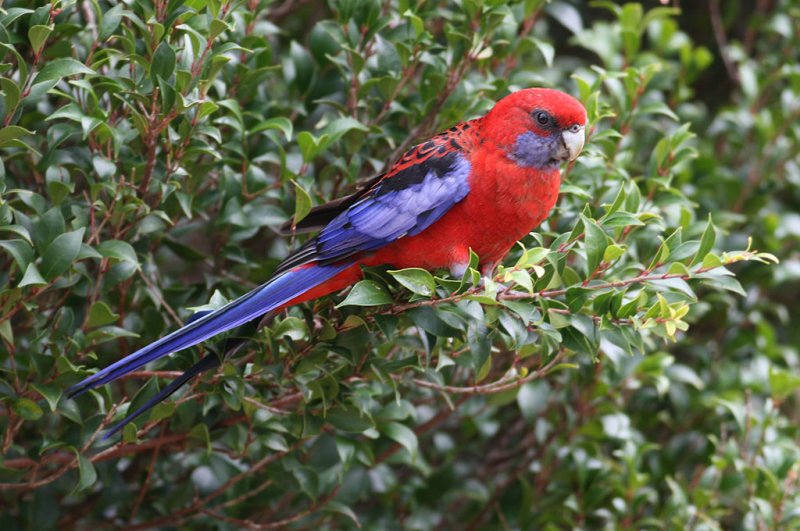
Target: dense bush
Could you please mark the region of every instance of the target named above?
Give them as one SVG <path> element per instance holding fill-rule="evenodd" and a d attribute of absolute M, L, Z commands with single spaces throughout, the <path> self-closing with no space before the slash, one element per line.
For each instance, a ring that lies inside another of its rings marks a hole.
<path fill-rule="evenodd" d="M 96 2 L 10 2 L 0 7 L 0 260 L 0 412 L 0 520 L 4 529 L 83 528 L 109 522 L 135 529 L 177 525 L 218 527 L 517 528 L 786 528 L 800 526 L 798 398 L 800 257 L 800 7 L 794 2 L 684 2 L 681 10 L 653 2 L 479 1 L 413 3 L 346 0 Z M 591 134 L 585 153 L 565 171 L 561 199 L 552 217 L 513 252 L 491 280 L 471 270 L 460 280 L 440 272 L 371 270 L 350 292 L 283 312 L 234 358 L 124 431 L 122 441 L 98 441 L 103 429 L 197 360 L 201 349 L 193 349 L 73 401 L 61 396 L 67 385 L 177 327 L 198 306 L 220 304 L 263 282 L 296 242 L 277 236 L 280 224 L 384 168 L 416 140 L 487 111 L 503 94 L 528 86 L 554 86 L 579 96 L 589 111 Z"/>

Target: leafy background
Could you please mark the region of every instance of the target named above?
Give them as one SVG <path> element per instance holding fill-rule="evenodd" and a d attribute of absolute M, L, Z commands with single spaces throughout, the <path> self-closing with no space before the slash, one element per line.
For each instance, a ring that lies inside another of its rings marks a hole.
<path fill-rule="evenodd" d="M 5 1 L 0 8 L 0 261 L 0 427 L 0 521 L 5 530 L 125 525 L 131 529 L 178 526 L 281 528 L 607 528 L 780 529 L 800 526 L 798 425 L 800 274 L 800 6 L 790 0 L 663 2 L 492 1 L 426 2 L 349 0 L 54 2 Z M 566 170 L 561 198 L 552 218 L 514 250 L 496 276 L 479 285 L 477 272 L 455 280 L 440 272 L 374 270 L 351 292 L 284 311 L 233 359 L 126 430 L 121 440 L 99 441 L 103 429 L 199 358 L 201 348 L 182 353 L 73 401 L 61 396 L 66 386 L 179 325 L 198 306 L 221 303 L 261 283 L 296 241 L 277 236 L 278 225 L 382 169 L 415 141 L 483 112 L 509 91 L 531 86 L 555 86 L 582 98 L 590 114 L 591 136 L 584 154 Z"/>

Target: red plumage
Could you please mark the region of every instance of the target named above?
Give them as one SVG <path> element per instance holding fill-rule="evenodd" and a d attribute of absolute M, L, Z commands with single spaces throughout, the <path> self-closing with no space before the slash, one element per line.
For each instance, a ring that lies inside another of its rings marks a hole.
<path fill-rule="evenodd" d="M 360 258 L 356 263 L 333 278 L 313 288 L 287 303 L 284 307 L 320 297 L 340 290 L 362 279 L 361 266 L 391 265 L 396 268 L 457 269 L 468 264 L 470 247 L 480 258 L 482 268 L 489 270 L 503 258 L 513 245 L 541 223 L 550 213 L 556 202 L 560 186 L 560 166 L 544 168 L 522 166 L 509 155 L 518 137 L 531 129 L 538 135 L 545 136 L 558 133 L 543 128 L 530 116 L 533 110 L 547 111 L 560 124 L 567 126 L 579 124 L 582 128 L 586 121 L 586 111 L 576 99 L 560 91 L 548 89 L 528 89 L 514 93 L 499 101 L 486 116 L 462 123 L 411 149 L 384 175 L 369 184 L 374 185 L 408 167 L 457 149 L 467 156 L 472 166 L 469 178 L 470 193 L 455 205 L 439 220 L 419 234 L 402 238 Z"/>

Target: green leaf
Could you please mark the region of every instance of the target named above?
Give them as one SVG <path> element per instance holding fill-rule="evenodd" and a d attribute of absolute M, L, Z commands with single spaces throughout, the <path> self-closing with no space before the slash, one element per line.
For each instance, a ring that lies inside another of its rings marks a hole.
<path fill-rule="evenodd" d="M 634 226 L 642 226 L 646 225 L 635 215 L 627 212 L 618 211 L 602 219 L 602 223 L 603 227 L 612 228 Z"/>
<path fill-rule="evenodd" d="M 585 243 L 587 263 L 587 274 L 589 275 L 596 270 L 603 258 L 609 239 L 604 230 L 595 222 L 583 216 L 580 217 L 583 219 L 585 234 Z"/>
<path fill-rule="evenodd" d="M 37 391 L 48 403 L 51 412 L 56 411 L 57 406 L 62 394 L 62 390 L 58 386 L 39 383 L 32 383 L 31 387 Z"/>
<path fill-rule="evenodd" d="M 53 29 L 53 25 L 34 25 L 28 29 L 28 35 L 31 46 L 35 54 L 39 55 L 42 49 Z"/>
<path fill-rule="evenodd" d="M 716 288 L 720 288 L 737 294 L 743 297 L 747 295 L 742 287 L 740 282 L 731 276 L 715 276 L 711 277 L 704 277 L 704 284 L 709 285 Z"/>
<path fill-rule="evenodd" d="M 555 48 L 551 43 L 543 41 L 539 39 L 533 39 L 534 43 L 544 59 L 545 63 L 548 68 L 552 67 L 554 56 L 555 58 Z"/>
<path fill-rule="evenodd" d="M 333 409 L 328 410 L 326 416 L 326 420 L 339 430 L 344 432 L 353 433 L 361 433 L 369 429 L 374 428 L 374 423 L 370 417 L 363 414 L 357 408 L 340 406 Z"/>
<path fill-rule="evenodd" d="M 343 301 L 336 306 L 337 308 L 347 306 L 378 306 L 392 303 L 392 298 L 384 286 L 377 282 L 372 280 L 362 280 L 354 286 Z"/>
<path fill-rule="evenodd" d="M 428 306 L 422 306 L 409 309 L 406 314 L 414 323 L 417 326 L 431 334 L 440 337 L 457 337 L 462 335 L 462 331 L 442 319 L 439 314 L 432 308 Z"/>
<path fill-rule="evenodd" d="M 50 280 L 54 279 L 68 270 L 77 256 L 80 250 L 85 228 L 80 229 L 62 234 L 55 239 L 45 250 L 42 256 L 41 270 L 45 279 Z"/>
<path fill-rule="evenodd" d="M 625 246 L 615 245 L 617 244 L 612 244 L 607 247 L 604 252 L 603 257 L 603 262 L 612 263 L 619 258 L 624 255 L 626 250 Z"/>
<path fill-rule="evenodd" d="M 116 164 L 109 160 L 104 157 L 99 156 L 95 156 L 92 161 L 93 167 L 98 176 L 102 179 L 107 179 L 113 177 L 117 173 L 117 169 Z"/>
<path fill-rule="evenodd" d="M 336 513 L 341 514 L 345 516 L 350 519 L 354 523 L 357 528 L 361 528 L 362 526 L 355 512 L 351 508 L 344 504 L 334 500 L 330 500 L 323 508 L 322 507 L 323 511 Z"/>
<path fill-rule="evenodd" d="M 26 8 L 18 7 L 13 7 L 5 9 L 5 15 L 0 17 L 0 22 L 9 29 L 15 20 L 25 15 L 34 13 L 34 10 Z"/>
<path fill-rule="evenodd" d="M 113 35 L 122 20 L 124 4 L 119 3 L 104 13 L 98 29 L 98 41 L 103 42 Z"/>
<path fill-rule="evenodd" d="M 501 303 L 510 309 L 519 316 L 524 324 L 527 324 L 537 320 L 541 319 L 541 314 L 537 306 L 531 303 L 527 302 L 505 300 Z"/>
<path fill-rule="evenodd" d="M 535 247 L 537 248 L 526 249 L 515 264 L 514 268 L 528 268 L 538 264 L 545 260 L 550 253 L 550 249 L 542 247 Z"/>
<path fill-rule="evenodd" d="M 116 339 L 127 337 L 134 338 L 139 337 L 138 334 L 117 326 L 103 326 L 97 328 L 86 334 L 87 339 L 96 343 L 99 344 Z"/>
<path fill-rule="evenodd" d="M 35 421 L 41 418 L 43 414 L 43 411 L 37 403 L 27 398 L 21 398 L 13 402 L 12 408 L 15 413 L 24 419 L 30 421 Z"/>
<path fill-rule="evenodd" d="M 291 41 L 289 49 L 289 59 L 291 60 L 286 62 L 284 68 L 287 72 L 287 79 L 294 82 L 302 92 L 308 89 L 314 73 L 314 67 L 313 60 L 305 47 L 295 41 Z"/>
<path fill-rule="evenodd" d="M 261 440 L 266 447 L 277 452 L 285 452 L 289 451 L 289 446 L 285 438 L 281 435 L 277 433 L 269 433 L 266 437 L 262 437 Z"/>
<path fill-rule="evenodd" d="M 667 239 L 660 244 L 660 245 L 654 256 L 651 261 L 647 269 L 651 271 L 658 267 L 666 262 L 670 255 L 670 249 Z"/>
<path fill-rule="evenodd" d="M 73 492 L 73 493 L 88 489 L 90 487 L 97 481 L 97 473 L 95 468 L 90 459 L 79 453 L 77 449 L 75 451 L 78 460 L 79 476 L 79 480 Z"/>
<path fill-rule="evenodd" d="M 711 214 L 709 214 L 708 221 L 702 234 L 699 247 L 695 255 L 690 264 L 691 267 L 699 263 L 702 263 L 706 256 L 713 248 L 716 238 L 716 231 L 712 221 Z"/>
<path fill-rule="evenodd" d="M 404 18 L 408 18 L 411 25 L 414 31 L 416 36 L 421 35 L 425 29 L 423 20 L 412 11 L 407 9 L 402 15 Z"/>
<path fill-rule="evenodd" d="M 406 426 L 397 422 L 392 422 L 380 426 L 380 431 L 386 436 L 403 446 L 408 451 L 411 456 L 412 461 L 416 461 L 418 450 L 418 440 L 415 432 Z"/>
<path fill-rule="evenodd" d="M 232 28 L 225 21 L 216 18 L 212 19 L 209 25 L 209 39 L 212 40 L 216 39 L 221 33 Z"/>
<path fill-rule="evenodd" d="M 293 130 L 293 124 L 288 118 L 282 117 L 274 117 L 260 123 L 250 130 L 253 135 L 254 134 L 268 130 L 279 130 L 283 133 L 286 140 L 291 141 Z"/>
<path fill-rule="evenodd" d="M 199 120 L 212 114 L 217 111 L 221 107 L 212 101 L 205 101 L 200 105 L 197 116 Z"/>
<path fill-rule="evenodd" d="M 105 302 L 101 301 L 97 301 L 92 306 L 89 313 L 88 325 L 91 327 L 103 326 L 117 321 L 119 315 L 113 312 Z"/>
<path fill-rule="evenodd" d="M 305 493 L 310 499 L 315 499 L 319 492 L 319 476 L 313 468 L 301 466 L 293 469 L 292 474 L 299 485 L 301 491 Z"/>
<path fill-rule="evenodd" d="M 162 402 L 153 407 L 151 411 L 148 420 L 151 422 L 157 422 L 171 417 L 174 413 L 177 407 L 175 402 L 168 401 L 166 402 Z"/>
<path fill-rule="evenodd" d="M 25 271 L 24 275 L 22 279 L 18 285 L 20 288 L 28 286 L 36 286 L 47 285 L 48 283 L 42 276 L 34 263 L 29 263 Z"/>
<path fill-rule="evenodd" d="M 435 279 L 428 271 L 418 268 L 408 268 L 401 270 L 392 270 L 388 271 L 399 283 L 412 292 L 423 296 L 430 297 L 435 293 Z"/>
<path fill-rule="evenodd" d="M 530 293 L 533 293 L 533 282 L 529 274 L 525 271 L 520 270 L 514 271 L 512 270 L 506 275 L 506 279 L 512 281 L 517 285 L 523 288 Z"/>
<path fill-rule="evenodd" d="M 552 326 L 557 329 L 564 328 L 572 325 L 568 316 L 558 312 L 554 311 L 554 309 L 549 309 L 547 313 L 548 313 L 549 321 Z"/>
<path fill-rule="evenodd" d="M 328 135 L 323 135 L 318 138 L 307 131 L 301 131 L 297 136 L 297 141 L 301 151 L 304 161 L 308 163 L 313 161 L 319 153 L 323 150 L 325 145 L 327 145 Z"/>
<path fill-rule="evenodd" d="M 96 246 L 96 250 L 103 256 L 107 258 L 112 258 L 119 261 L 129 263 L 139 267 L 139 262 L 135 251 L 129 243 L 119 240 L 106 240 Z"/>
<path fill-rule="evenodd" d="M 642 115 L 649 114 L 659 114 L 668 117 L 676 122 L 680 121 L 679 117 L 663 102 L 649 102 L 638 107 L 637 112 Z"/>
<path fill-rule="evenodd" d="M 20 90 L 18 85 L 12 80 L 4 77 L 0 77 L 0 90 L 2 90 L 4 97 L 4 104 L 6 115 L 10 115 L 16 108 L 20 98 Z"/>
<path fill-rule="evenodd" d="M 167 81 L 170 79 L 174 72 L 176 64 L 176 55 L 175 51 L 166 41 L 162 41 L 157 48 L 153 55 L 150 70 L 150 78 L 154 84 L 158 84 L 159 77 Z"/>
<path fill-rule="evenodd" d="M 337 119 L 332 122 L 325 128 L 325 133 L 329 136 L 327 143 L 336 142 L 343 136 L 349 132 L 354 130 L 366 132 L 369 131 L 369 128 L 355 119 L 350 117 L 343 117 Z"/>
<path fill-rule="evenodd" d="M 180 111 L 181 110 L 180 106 L 184 100 L 175 100 L 177 99 L 176 92 L 173 84 L 169 81 L 157 74 L 157 83 L 159 88 L 161 103 L 163 109 L 173 109 L 177 101 L 179 105 L 176 110 Z"/>
<path fill-rule="evenodd" d="M 0 128 L 0 147 L 4 146 L 14 140 L 26 135 L 31 135 L 35 133 L 26 129 L 22 127 L 14 125 L 4 127 Z"/>
<path fill-rule="evenodd" d="M 0 240 L 0 247 L 6 250 L 12 257 L 20 270 L 25 271 L 34 258 L 34 249 L 28 242 L 18 239 L 14 239 L 12 240 Z"/>
<path fill-rule="evenodd" d="M 724 265 L 720 257 L 713 253 L 708 253 L 702 258 L 701 268 L 708 270 L 712 270 L 716 268 L 721 267 Z"/>
<path fill-rule="evenodd" d="M 555 20 L 574 34 L 579 34 L 583 32 L 583 22 L 579 11 L 574 7 L 572 5 L 565 2 L 556 2 L 549 4 L 547 10 Z"/>
<path fill-rule="evenodd" d="M 0 321 L 0 338 L 4 339 L 11 345 L 15 344 L 13 331 L 9 318 L 4 320 Z"/>
<path fill-rule="evenodd" d="M 295 188 L 295 211 L 293 221 L 295 225 L 308 215 L 312 207 L 312 201 L 310 196 L 304 188 L 295 181 L 292 182 Z"/>
<path fill-rule="evenodd" d="M 22 57 L 17 51 L 15 47 L 0 40 L 0 50 L 3 50 L 3 53 L 10 53 L 13 57 L 17 63 L 19 71 L 19 75 L 18 79 L 27 79 L 28 73 L 28 67 L 25 61 Z M 0 63 L 0 65 L 8 65 L 8 63 Z M 0 70 L 1 74 L 4 70 Z"/>
<path fill-rule="evenodd" d="M 34 85 L 49 81 L 56 81 L 69 76 L 81 74 L 90 75 L 96 73 L 91 68 L 87 67 L 82 63 L 72 58 L 60 58 L 47 62 L 34 79 Z"/>
<path fill-rule="evenodd" d="M 769 374 L 770 389 L 773 396 L 780 400 L 783 400 L 800 390 L 800 376 L 779 368 L 771 367 Z"/>
<path fill-rule="evenodd" d="M 196 441 L 205 446 L 208 452 L 212 451 L 211 450 L 211 440 L 209 431 L 207 425 L 203 423 L 193 426 L 188 435 L 189 438 Z"/>

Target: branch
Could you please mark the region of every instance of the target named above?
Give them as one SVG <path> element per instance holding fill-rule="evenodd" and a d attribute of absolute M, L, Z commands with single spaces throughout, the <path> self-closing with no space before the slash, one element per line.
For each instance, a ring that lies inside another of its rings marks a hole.
<path fill-rule="evenodd" d="M 230 479 L 214 491 L 203 498 L 198 498 L 191 506 L 181 509 L 163 517 L 138 524 L 128 527 L 129 530 L 144 529 L 150 529 L 164 525 L 178 525 L 200 514 L 205 514 L 207 510 L 203 509 L 210 501 L 224 493 L 230 489 L 236 484 L 267 466 L 289 454 L 306 441 L 302 439 L 292 444 L 286 451 L 269 454 L 250 467 Z"/>
<path fill-rule="evenodd" d="M 566 352 L 563 348 L 554 358 L 543 367 L 533 372 L 522 378 L 502 378 L 499 380 L 488 384 L 471 386 L 460 386 L 442 385 L 427 381 L 418 379 L 412 379 L 413 383 L 421 387 L 432 389 L 443 392 L 450 393 L 472 395 L 485 395 L 498 393 L 521 386 L 529 382 L 545 376 L 559 363 L 563 360 Z M 399 375 L 395 379 L 399 380 L 403 377 Z"/>
<path fill-rule="evenodd" d="M 715 39 L 726 70 L 730 79 L 739 84 L 740 78 L 738 71 L 727 49 L 728 45 L 720 11 L 719 0 L 711 0 L 709 3 L 709 10 Z"/>
<path fill-rule="evenodd" d="M 277 521 L 266 523 L 259 523 L 252 520 L 244 520 L 228 517 L 213 510 L 205 509 L 200 508 L 200 512 L 220 520 L 250 529 L 272 529 L 283 528 L 285 526 L 312 514 L 318 510 L 336 495 L 341 485 L 334 488 L 331 492 L 317 502 L 305 509 L 293 515 Z"/>

